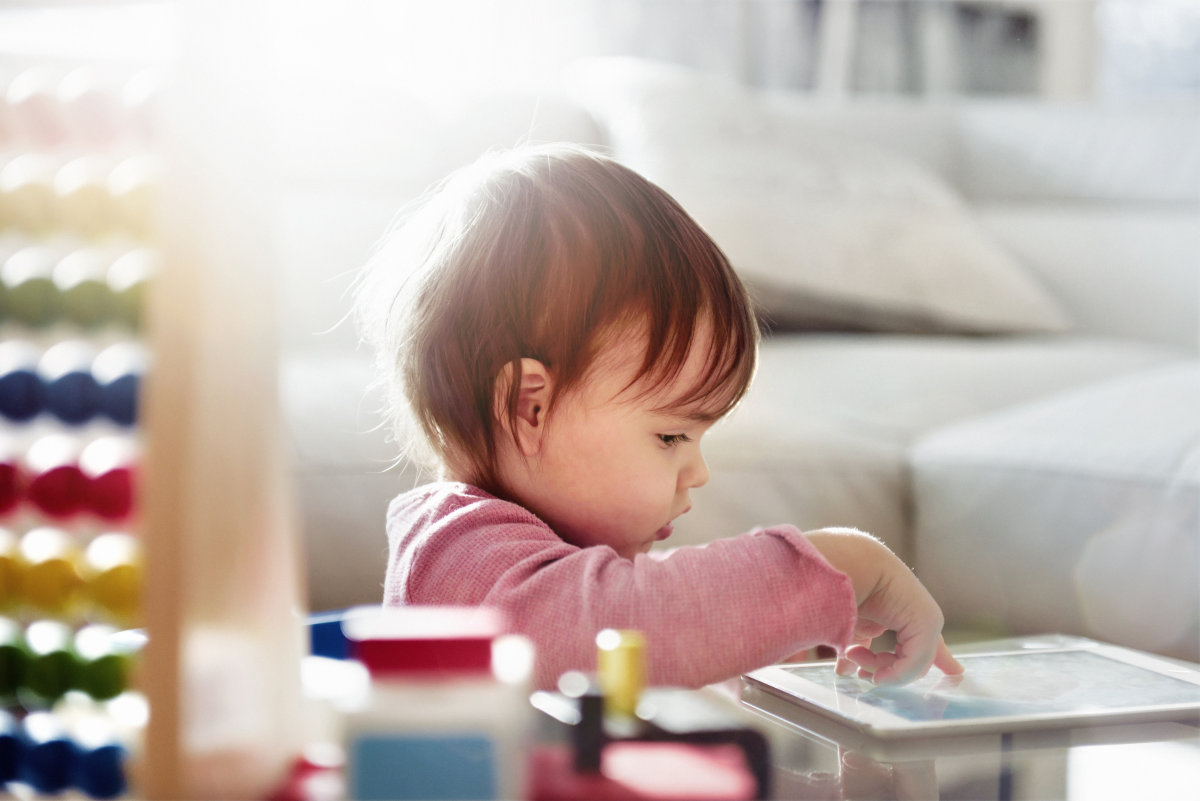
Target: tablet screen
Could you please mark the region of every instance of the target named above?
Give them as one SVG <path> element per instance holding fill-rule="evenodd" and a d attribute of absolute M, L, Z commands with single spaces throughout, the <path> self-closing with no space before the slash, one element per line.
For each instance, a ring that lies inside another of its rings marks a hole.
<path fill-rule="evenodd" d="M 1200 705 L 1200 685 L 1103 656 L 1089 649 L 998 654 L 964 655 L 959 657 L 967 671 L 962 676 L 947 676 L 934 669 L 926 677 L 904 686 L 878 686 L 865 680 L 837 675 L 832 663 L 787 666 L 781 669 L 838 693 L 840 712 L 851 715 L 855 703 L 864 704 L 912 722 L 1019 717 L 1102 715 L 1121 709 L 1144 709 L 1150 707 L 1183 707 Z"/>

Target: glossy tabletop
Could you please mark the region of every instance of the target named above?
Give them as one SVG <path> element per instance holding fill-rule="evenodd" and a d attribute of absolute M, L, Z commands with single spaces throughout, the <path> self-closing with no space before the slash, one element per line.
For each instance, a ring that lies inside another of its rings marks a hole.
<path fill-rule="evenodd" d="M 835 723 L 740 681 L 715 690 L 729 697 L 771 743 L 773 798 L 782 799 L 1067 799 L 1074 801 L 1099 801 L 1136 798 L 1171 799 L 1200 799 L 1200 729 L 1195 722 L 1174 722 L 937 738 L 897 742 L 881 741 Z"/>

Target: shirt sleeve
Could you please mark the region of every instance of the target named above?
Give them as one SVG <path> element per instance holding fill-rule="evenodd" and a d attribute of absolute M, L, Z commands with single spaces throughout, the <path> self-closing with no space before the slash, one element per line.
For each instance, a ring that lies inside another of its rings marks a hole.
<path fill-rule="evenodd" d="M 384 603 L 486 605 L 504 610 L 514 631 L 532 638 L 537 652 L 537 686 L 552 687 L 565 670 L 595 670 L 595 634 L 605 627 L 639 629 L 646 637 L 648 679 L 652 684 L 693 687 L 724 680 L 822 643 L 842 648 L 850 643 L 856 620 L 854 593 L 848 577 L 831 567 L 801 532 L 791 526 L 776 526 L 695 547 L 686 547 L 625 559 L 607 546 L 579 548 L 564 542 L 536 518 L 517 507 L 497 500 L 499 514 L 465 516 L 456 523 L 453 515 L 404 542 L 394 538 Z"/>

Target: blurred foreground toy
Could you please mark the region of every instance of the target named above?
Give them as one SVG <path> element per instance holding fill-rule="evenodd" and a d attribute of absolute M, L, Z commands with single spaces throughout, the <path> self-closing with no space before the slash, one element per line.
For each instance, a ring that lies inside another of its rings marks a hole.
<path fill-rule="evenodd" d="M 599 680 L 580 673 L 566 673 L 560 680 L 558 693 L 538 692 L 532 696 L 533 705 L 566 729 L 567 744 L 546 744 L 534 750 L 530 772 L 534 779 L 531 796 L 536 801 L 578 801 L 628 799 L 683 799 L 721 801 L 770 797 L 769 744 L 760 731 L 740 724 L 699 691 L 653 687 L 645 689 L 644 639 L 639 632 L 606 630 L 597 635 Z"/>

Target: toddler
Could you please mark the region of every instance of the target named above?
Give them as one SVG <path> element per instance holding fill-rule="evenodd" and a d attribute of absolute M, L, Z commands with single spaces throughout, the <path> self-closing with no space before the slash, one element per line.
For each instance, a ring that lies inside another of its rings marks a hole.
<path fill-rule="evenodd" d="M 646 636 L 648 680 L 659 685 L 696 686 L 726 679 L 823 643 L 839 649 L 839 667 L 884 682 L 911 681 L 935 665 L 945 672 L 962 671 L 941 641 L 942 613 L 907 567 L 879 541 L 858 531 L 831 529 L 804 533 L 789 525 L 772 526 L 698 547 L 650 551 L 690 507 L 690 491 L 709 479 L 700 440 L 744 396 L 755 368 L 758 331 L 746 291 L 719 248 L 667 193 L 612 159 L 571 145 L 545 145 L 492 154 L 447 179 L 385 242 L 369 263 L 358 289 L 359 322 L 377 354 L 400 442 L 421 443 L 440 480 L 395 497 L 386 516 L 390 550 L 384 605 L 448 604 L 498 607 L 536 645 L 538 686 L 551 687 L 563 671 L 594 669 L 596 632 L 607 627 L 643 630 Z M 895 652 L 874 652 L 869 643 L 888 630 L 896 632 Z"/>

